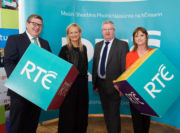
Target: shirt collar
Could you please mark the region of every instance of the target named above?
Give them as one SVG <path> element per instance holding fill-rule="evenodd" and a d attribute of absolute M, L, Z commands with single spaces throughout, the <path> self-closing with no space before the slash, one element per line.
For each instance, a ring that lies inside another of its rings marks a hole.
<path fill-rule="evenodd" d="M 31 36 L 27 31 L 26 29 L 26 33 L 29 39 L 32 40 L 34 37 Z M 36 37 L 37 39 L 39 38 L 37 37 Z"/>
<path fill-rule="evenodd" d="M 114 38 L 109 41 L 104 40 L 104 44 L 106 42 L 110 42 L 110 44 L 113 42 Z"/>

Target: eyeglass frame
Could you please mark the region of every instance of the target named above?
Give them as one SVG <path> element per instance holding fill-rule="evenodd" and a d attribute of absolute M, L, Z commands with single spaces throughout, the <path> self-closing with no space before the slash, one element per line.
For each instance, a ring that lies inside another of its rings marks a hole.
<path fill-rule="evenodd" d="M 102 31 L 112 31 L 116 29 L 113 28 L 109 28 L 111 29 L 102 29 Z"/>
<path fill-rule="evenodd" d="M 35 22 L 31 22 L 31 21 L 28 23 L 32 23 L 33 27 L 34 26 L 42 27 L 42 24 L 39 24 Z"/>

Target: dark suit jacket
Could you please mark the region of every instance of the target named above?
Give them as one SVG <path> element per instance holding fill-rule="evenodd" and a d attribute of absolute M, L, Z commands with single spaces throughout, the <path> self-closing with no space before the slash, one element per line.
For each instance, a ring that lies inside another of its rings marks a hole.
<path fill-rule="evenodd" d="M 105 93 L 111 95 L 114 93 L 115 93 L 115 88 L 114 90 L 112 81 L 119 77 L 125 70 L 125 65 L 126 55 L 129 50 L 128 44 L 126 42 L 119 40 L 116 37 L 113 41 L 111 48 L 109 52 L 108 61 L 107 59 L 106 74 L 106 78 L 103 83 L 103 89 Z M 94 58 L 93 63 L 93 69 L 92 80 L 94 90 L 96 88 L 100 89 L 99 88 L 98 83 L 97 84 L 98 76 L 97 71 L 99 62 L 100 54 L 104 41 L 100 41 L 102 42 L 98 42 L 95 46 Z"/>
<path fill-rule="evenodd" d="M 9 36 L 5 47 L 5 52 L 4 65 L 7 76 L 8 78 L 12 72 L 23 55 L 30 44 L 31 42 L 28 37 L 25 31 L 23 34 L 21 34 Z M 48 42 L 45 40 L 41 38 L 39 38 L 40 43 L 42 48 L 43 48 L 51 52 L 51 50 Z M 10 90 L 8 90 L 8 95 L 10 96 L 14 96 L 18 97 L 18 95 L 17 94 Z"/>

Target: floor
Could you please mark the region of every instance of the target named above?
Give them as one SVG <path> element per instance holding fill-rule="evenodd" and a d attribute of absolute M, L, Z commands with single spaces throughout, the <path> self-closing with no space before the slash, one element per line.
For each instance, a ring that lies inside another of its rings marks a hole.
<path fill-rule="evenodd" d="M 88 125 L 87 133 L 107 133 L 103 117 L 101 116 L 89 116 Z M 151 125 L 149 133 L 180 133 L 180 129 L 179 129 L 165 125 L 152 121 L 151 120 Z M 39 124 L 37 131 L 37 133 L 57 133 L 57 129 L 58 119 L 54 119 L 52 120 L 46 121 L 41 124 Z M 121 118 L 122 124 L 122 132 L 120 133 L 133 133 L 132 126 L 131 118 L 126 116 L 122 116 Z"/>

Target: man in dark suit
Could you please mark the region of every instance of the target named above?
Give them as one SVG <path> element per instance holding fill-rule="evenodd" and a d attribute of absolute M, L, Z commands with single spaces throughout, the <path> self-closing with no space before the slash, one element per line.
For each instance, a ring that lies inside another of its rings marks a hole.
<path fill-rule="evenodd" d="M 34 43 L 43 48 L 51 52 L 50 48 L 49 43 L 45 40 L 39 37 L 38 37 L 41 32 L 42 28 L 43 20 L 40 15 L 33 14 L 28 17 L 26 24 L 26 31 L 22 34 L 15 35 L 9 36 L 5 47 L 5 54 L 4 65 L 8 78 L 14 69 L 26 50 L 30 44 L 30 43 Z M 8 133 L 35 133 L 37 128 L 38 123 L 41 109 L 32 103 L 28 101 L 16 93 L 8 89 L 8 94 L 11 98 L 10 103 L 10 124 L 9 128 Z"/>
<path fill-rule="evenodd" d="M 121 128 L 120 125 L 120 97 L 118 93 L 114 87 L 113 88 L 113 83 L 112 81 L 114 80 L 122 74 L 125 70 L 125 62 L 126 54 L 129 50 L 128 44 L 126 42 L 119 40 L 115 37 L 115 29 L 114 24 L 113 22 L 108 20 L 108 21 L 103 22 L 102 27 L 102 32 L 104 39 L 103 41 L 97 43 L 95 46 L 94 58 L 93 63 L 93 71 L 92 78 L 93 88 L 95 92 L 99 92 L 101 102 L 104 113 L 104 117 L 108 132 L 109 133 L 120 133 Z"/>

